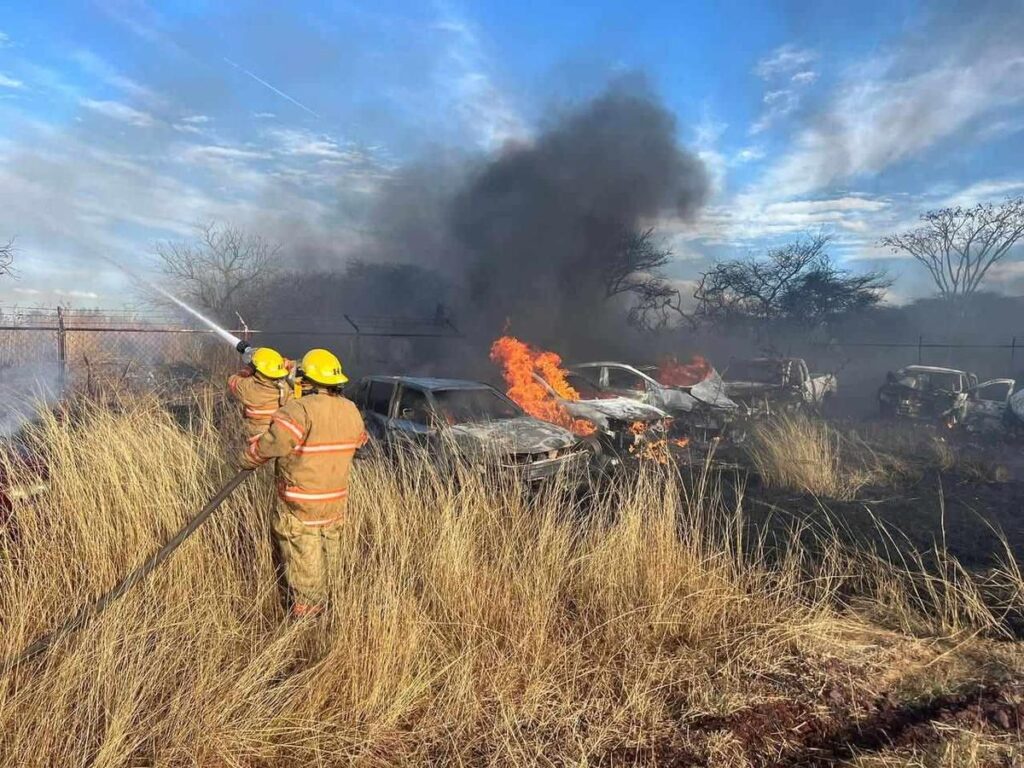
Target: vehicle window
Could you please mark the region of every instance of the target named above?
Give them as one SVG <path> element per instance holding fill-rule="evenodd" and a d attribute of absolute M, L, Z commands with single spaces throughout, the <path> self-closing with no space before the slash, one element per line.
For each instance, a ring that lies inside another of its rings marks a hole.
<path fill-rule="evenodd" d="M 999 402 L 1002 403 L 1007 401 L 1011 393 L 1012 382 L 994 382 L 983 385 L 974 390 L 975 397 L 979 400 Z"/>
<path fill-rule="evenodd" d="M 574 373 L 565 375 L 566 382 L 579 394 L 581 399 L 586 400 L 600 399 L 609 396 L 604 392 L 589 379 L 581 375 Z"/>
<path fill-rule="evenodd" d="M 366 405 L 367 410 L 385 416 L 389 415 L 389 405 L 395 386 L 393 382 L 381 381 L 371 381 L 369 388 Z"/>
<path fill-rule="evenodd" d="M 357 407 L 361 408 L 365 407 L 365 401 L 367 386 L 367 381 L 360 381 L 345 389 L 345 396 L 354 403 Z"/>
<path fill-rule="evenodd" d="M 421 424 L 430 424 L 430 407 L 425 393 L 420 390 L 407 387 L 403 387 L 400 395 L 398 409 L 398 418 Z"/>
<path fill-rule="evenodd" d="M 517 418 L 523 415 L 523 411 L 510 401 L 502 397 L 493 389 L 465 389 L 435 390 L 433 395 L 440 416 L 450 425 L 454 425 Z"/>
<path fill-rule="evenodd" d="M 621 390 L 630 390 L 642 392 L 646 390 L 646 382 L 642 377 L 632 372 L 626 370 L 615 368 L 608 368 L 608 387 Z"/>
<path fill-rule="evenodd" d="M 586 368 L 575 369 L 571 375 L 584 380 L 593 386 L 600 387 L 601 367 L 588 367 Z"/>
<path fill-rule="evenodd" d="M 736 361 L 730 364 L 722 378 L 727 381 L 760 383 L 765 384 L 780 384 L 783 379 L 783 372 L 781 364 L 777 361 L 767 360 L 752 360 L 750 361 Z"/>

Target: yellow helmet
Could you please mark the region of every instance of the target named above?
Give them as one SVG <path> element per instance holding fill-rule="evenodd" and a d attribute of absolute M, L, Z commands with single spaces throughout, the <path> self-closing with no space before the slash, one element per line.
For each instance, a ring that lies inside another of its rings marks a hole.
<path fill-rule="evenodd" d="M 348 377 L 343 373 L 341 361 L 332 353 L 323 349 L 313 349 L 306 353 L 301 362 L 301 369 L 304 377 L 318 384 L 325 386 L 337 386 L 348 382 Z"/>
<path fill-rule="evenodd" d="M 285 359 L 280 353 L 273 349 L 268 347 L 263 347 L 253 350 L 251 357 L 251 364 L 255 370 L 270 379 L 280 379 L 285 377 L 288 373 Z"/>

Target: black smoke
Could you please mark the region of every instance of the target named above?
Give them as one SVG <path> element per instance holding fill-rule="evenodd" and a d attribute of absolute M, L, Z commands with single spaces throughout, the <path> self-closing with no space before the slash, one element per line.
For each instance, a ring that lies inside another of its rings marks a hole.
<path fill-rule="evenodd" d="M 365 230 L 367 242 L 347 269 L 333 272 L 319 268 L 303 270 L 284 303 L 331 326 L 342 311 L 404 317 L 443 315 L 461 331 L 464 338 L 439 358 L 434 344 L 427 359 L 411 361 L 413 370 L 480 375 L 491 369 L 486 356 L 490 342 L 506 330 L 571 358 L 597 354 L 627 354 L 648 341 L 627 325 L 629 298 L 606 296 L 605 279 L 610 263 L 620 257 L 626 237 L 655 224 L 660 216 L 691 218 L 705 201 L 710 183 L 702 162 L 679 145 L 676 119 L 642 83 L 617 83 L 592 100 L 560 114 L 532 139 L 485 156 L 454 150 L 438 151 L 431 160 L 404 167 L 385 184 Z M 282 314 L 279 310 L 274 324 L 281 326 Z M 411 365 L 408 353 L 401 365 Z"/>

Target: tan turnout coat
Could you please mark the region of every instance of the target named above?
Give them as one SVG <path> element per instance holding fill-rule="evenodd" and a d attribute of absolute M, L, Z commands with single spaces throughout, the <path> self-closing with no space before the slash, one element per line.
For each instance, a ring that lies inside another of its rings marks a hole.
<path fill-rule="evenodd" d="M 253 469 L 271 459 L 276 459 L 276 475 L 279 496 L 291 512 L 305 525 L 324 526 L 341 522 L 346 509 L 349 474 L 354 453 L 366 440 L 363 420 L 356 406 L 343 396 L 322 390 L 315 390 L 297 399 L 292 399 L 273 415 L 269 428 L 257 441 L 251 443 L 243 459 L 244 465 Z"/>
<path fill-rule="evenodd" d="M 290 400 L 292 396 L 291 390 L 284 380 L 277 381 L 268 379 L 260 374 L 245 370 L 229 377 L 228 384 L 229 391 L 234 398 L 242 404 L 247 439 L 251 442 L 266 432 L 276 411 Z"/>

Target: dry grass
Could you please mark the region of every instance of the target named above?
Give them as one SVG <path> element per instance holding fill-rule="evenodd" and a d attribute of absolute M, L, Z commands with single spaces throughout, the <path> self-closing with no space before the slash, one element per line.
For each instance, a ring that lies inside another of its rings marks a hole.
<path fill-rule="evenodd" d="M 320 622 L 285 625 L 275 586 L 267 514 L 273 504 L 270 479 L 259 474 L 153 576 L 81 632 L 0 680 L 0 765 L 161 765 L 657 765 L 682 754 L 712 765 L 750 764 L 750 752 L 729 729 L 696 727 L 703 719 L 731 715 L 757 703 L 814 697 L 837 680 L 866 680 L 891 666 L 889 649 L 905 640 L 876 628 L 846 605 L 854 560 L 835 549 L 812 564 L 800 548 L 768 557 L 760 543 L 745 540 L 741 510 L 725 508 L 709 474 L 686 484 L 657 466 L 590 502 L 586 513 L 571 488 L 557 486 L 533 500 L 496 475 L 461 472 L 457 482 L 423 462 L 404 457 L 398 469 L 376 458 L 356 468 L 343 567 L 332 586 L 333 608 Z M 135 400 L 48 417 L 28 437 L 51 465 L 49 496 L 21 502 L 0 537 L 0 657 L 7 658 L 128 572 L 203 504 L 229 472 L 212 398 L 205 396 L 189 429 L 182 428 L 155 400 Z M 898 581 L 875 578 L 868 587 L 898 605 L 903 619 L 927 626 L 930 605 Z M 974 594 L 957 580 L 939 594 L 964 633 L 989 631 L 998 617 L 957 607 L 961 596 Z"/>
<path fill-rule="evenodd" d="M 757 425 L 753 431 L 748 452 L 755 469 L 768 487 L 784 488 L 812 494 L 820 497 L 847 500 L 854 498 L 859 490 L 867 485 L 883 482 L 900 473 L 903 469 L 892 456 L 874 451 L 865 443 L 853 437 L 847 437 L 825 422 L 798 414 L 782 414 L 771 420 Z"/>

